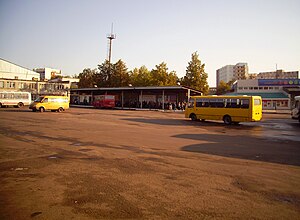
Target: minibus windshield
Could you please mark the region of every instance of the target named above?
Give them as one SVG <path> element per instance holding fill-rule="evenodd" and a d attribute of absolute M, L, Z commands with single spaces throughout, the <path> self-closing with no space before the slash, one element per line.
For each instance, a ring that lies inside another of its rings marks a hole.
<path fill-rule="evenodd" d="M 42 101 L 44 97 L 42 96 L 38 97 L 34 102 L 41 102 Z"/>

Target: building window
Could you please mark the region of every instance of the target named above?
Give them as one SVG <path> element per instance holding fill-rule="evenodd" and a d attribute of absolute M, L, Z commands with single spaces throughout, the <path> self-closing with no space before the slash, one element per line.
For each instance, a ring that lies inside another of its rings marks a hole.
<path fill-rule="evenodd" d="M 238 87 L 239 90 L 243 90 L 243 87 Z"/>
<path fill-rule="evenodd" d="M 2 81 L 0 81 L 0 88 L 4 88 L 4 82 Z"/>
<path fill-rule="evenodd" d="M 24 83 L 19 83 L 19 89 L 24 89 Z"/>
<path fill-rule="evenodd" d="M 6 88 L 15 88 L 15 83 L 13 82 L 6 82 Z"/>
<path fill-rule="evenodd" d="M 248 87 L 244 87 L 244 90 L 248 90 Z"/>

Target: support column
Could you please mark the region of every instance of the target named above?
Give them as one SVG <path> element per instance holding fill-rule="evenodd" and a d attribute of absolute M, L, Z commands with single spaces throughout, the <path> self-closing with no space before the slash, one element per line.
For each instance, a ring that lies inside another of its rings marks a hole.
<path fill-rule="evenodd" d="M 165 96 L 164 91 L 163 89 L 162 98 L 162 109 L 165 110 L 165 107 L 164 109 L 165 105 Z"/>
<path fill-rule="evenodd" d="M 124 91 L 122 91 L 121 98 L 121 106 L 123 110 L 124 104 Z"/>
<path fill-rule="evenodd" d="M 143 91 L 141 89 L 141 99 L 140 101 L 141 103 L 140 107 L 142 110 L 143 106 Z"/>

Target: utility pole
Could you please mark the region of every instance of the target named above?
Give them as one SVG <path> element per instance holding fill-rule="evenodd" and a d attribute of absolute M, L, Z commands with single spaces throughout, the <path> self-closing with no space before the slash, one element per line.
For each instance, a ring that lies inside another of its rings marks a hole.
<path fill-rule="evenodd" d="M 109 50 L 108 56 L 109 66 L 111 62 L 112 44 L 112 40 L 116 39 L 116 35 L 114 34 L 113 33 L 113 22 L 111 28 L 111 33 L 107 35 L 108 40 L 109 40 L 108 42 Z"/>

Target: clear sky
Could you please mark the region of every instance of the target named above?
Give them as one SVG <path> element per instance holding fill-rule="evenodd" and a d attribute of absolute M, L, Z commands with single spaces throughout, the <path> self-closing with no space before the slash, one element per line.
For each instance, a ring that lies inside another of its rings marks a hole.
<path fill-rule="evenodd" d="M 150 70 L 162 62 L 166 62 L 170 71 L 174 69 L 179 77 L 184 76 L 187 65 L 193 52 L 198 51 L 200 60 L 206 65 L 205 69 L 209 76 L 208 82 L 210 86 L 215 86 L 216 70 L 223 66 L 240 62 L 247 62 L 251 73 L 275 70 L 276 66 L 287 71 L 299 71 L 300 67 L 300 0 L 205 0 L 105 0 L 0 0 L 0 57 L 4 59 L 31 69 L 39 67 L 50 67 L 62 70 L 63 75 L 71 75 L 78 74 L 85 68 L 95 68 L 107 58 L 108 46 L 106 36 L 110 31 L 112 22 L 114 26 L 114 32 L 118 37 L 113 41 L 112 62 L 122 59 L 126 63 L 129 70 L 144 65 Z"/>

